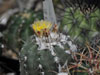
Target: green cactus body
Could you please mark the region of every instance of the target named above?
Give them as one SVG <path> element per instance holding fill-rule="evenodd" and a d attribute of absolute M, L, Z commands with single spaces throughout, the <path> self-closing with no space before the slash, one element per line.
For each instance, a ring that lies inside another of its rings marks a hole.
<path fill-rule="evenodd" d="M 27 11 L 23 12 L 16 14 L 11 17 L 9 22 L 8 29 L 5 33 L 5 36 L 7 37 L 5 37 L 7 41 L 9 48 L 14 49 L 12 50 L 18 51 L 21 47 L 21 46 L 25 40 L 27 40 L 33 33 L 33 29 L 32 31 L 31 25 L 34 21 L 36 19 L 42 19 L 42 17 L 41 13 L 37 13 L 38 15 L 37 17 L 36 13 L 35 15 L 33 11 Z"/>
<path fill-rule="evenodd" d="M 76 47 L 71 41 L 72 40 L 69 40 L 68 36 L 65 36 L 65 35 L 61 33 L 59 34 L 51 33 L 50 37 L 44 37 L 40 38 L 40 37 L 33 36 L 28 40 L 27 41 L 23 46 L 23 47 L 20 53 L 20 69 L 21 75 L 56 75 L 55 71 L 56 72 L 58 73 L 62 71 L 62 68 L 65 68 L 64 63 L 65 65 L 66 60 L 69 61 L 67 60 L 72 58 L 71 57 L 70 53 L 67 53 L 71 51 L 70 50 L 75 51 L 76 51 L 77 48 Z M 71 49 L 67 51 L 68 47 L 69 45 L 69 49 Z"/>
<path fill-rule="evenodd" d="M 100 30 L 97 28 L 100 26 L 99 22 L 100 18 L 100 13 L 99 15 L 100 11 L 99 9 L 95 9 L 94 11 L 83 14 L 83 13 L 80 9 L 75 7 L 76 8 L 68 7 L 70 8 L 66 8 L 66 10 L 64 18 L 62 22 L 62 24 L 60 28 L 63 30 L 63 29 L 68 32 L 68 33 L 71 37 L 73 39 L 77 42 L 79 42 L 83 43 L 87 41 L 91 41 L 89 40 L 96 35 L 98 33 L 99 33 Z"/>

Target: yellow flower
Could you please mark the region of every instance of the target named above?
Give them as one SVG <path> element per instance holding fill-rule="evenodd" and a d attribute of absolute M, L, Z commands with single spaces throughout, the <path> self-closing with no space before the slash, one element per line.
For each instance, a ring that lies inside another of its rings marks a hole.
<path fill-rule="evenodd" d="M 45 36 L 49 34 L 50 28 L 51 30 L 52 24 L 50 22 L 46 21 L 42 21 L 44 20 L 40 21 L 36 21 L 32 26 L 33 29 L 36 34 L 36 35 L 42 37 L 40 36 Z"/>

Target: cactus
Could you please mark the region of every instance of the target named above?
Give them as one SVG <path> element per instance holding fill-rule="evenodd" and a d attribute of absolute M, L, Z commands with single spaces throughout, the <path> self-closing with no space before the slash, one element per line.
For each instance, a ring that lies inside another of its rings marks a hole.
<path fill-rule="evenodd" d="M 77 50 L 76 45 L 75 46 L 69 38 L 69 36 L 67 36 L 61 33 L 57 32 L 57 26 L 55 25 L 52 30 L 52 24 L 50 22 L 44 21 L 39 21 L 35 22 L 32 26 L 32 27 L 35 33 L 35 35 L 31 36 L 26 42 L 23 46 L 20 53 L 20 69 L 21 75 L 57 75 L 54 73 L 58 73 L 62 72 L 62 68 L 66 67 L 64 66 L 63 66 L 66 61 L 67 59 L 67 61 L 72 58 L 71 57 L 70 51 L 74 52 L 75 51 Z M 66 72 L 65 74 L 67 74 Z"/>
<path fill-rule="evenodd" d="M 69 67 L 70 72 L 74 73 L 72 74 L 75 75 L 73 74 L 78 75 L 99 75 L 100 73 L 100 59 L 99 61 L 100 57 L 100 46 L 98 46 L 94 47 L 96 48 L 92 47 L 88 42 L 86 46 L 88 47 L 84 49 L 79 52 L 75 52 L 75 56 L 76 56 L 73 62 L 70 62 Z"/>
<path fill-rule="evenodd" d="M 18 54 L 18 51 L 21 47 L 25 40 L 27 40 L 29 37 L 30 36 L 34 33 L 33 32 L 31 26 L 31 25 L 34 21 L 34 20 L 38 19 L 42 19 L 42 17 L 41 12 L 36 14 L 31 10 L 27 11 L 25 9 L 25 11 L 15 14 L 10 18 L 8 25 L 8 29 L 5 33 L 5 37 L 9 48 L 17 52 Z"/>
<path fill-rule="evenodd" d="M 99 22 L 100 18 L 100 14 L 98 13 L 100 13 L 100 9 L 96 6 L 95 1 L 92 5 L 90 0 L 83 0 L 83 2 L 76 2 L 79 0 L 74 0 L 76 1 L 75 3 L 77 4 L 69 3 L 73 5 L 67 8 L 66 9 L 63 21 L 62 20 L 62 25 L 60 27 L 62 31 L 64 29 L 67 33 L 68 31 L 68 33 L 71 37 L 73 39 L 77 42 L 79 43 L 83 43 L 82 44 L 86 42 L 86 41 L 90 41 L 92 37 L 93 37 L 100 32 L 99 28 L 100 26 Z M 90 1 L 90 5 L 86 3 L 86 2 Z"/>

